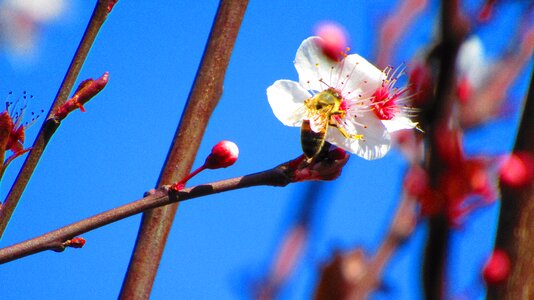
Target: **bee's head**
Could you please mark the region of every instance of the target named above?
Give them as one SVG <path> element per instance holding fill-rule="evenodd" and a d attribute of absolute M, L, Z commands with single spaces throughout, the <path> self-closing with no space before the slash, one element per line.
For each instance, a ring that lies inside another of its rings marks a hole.
<path fill-rule="evenodd" d="M 334 106 L 340 103 L 341 101 L 341 97 L 340 97 L 338 92 L 332 89 L 328 89 L 326 90 L 321 92 L 315 95 L 312 99 L 311 103 L 314 107 L 316 109 L 321 109 L 325 107 L 326 106 Z"/>

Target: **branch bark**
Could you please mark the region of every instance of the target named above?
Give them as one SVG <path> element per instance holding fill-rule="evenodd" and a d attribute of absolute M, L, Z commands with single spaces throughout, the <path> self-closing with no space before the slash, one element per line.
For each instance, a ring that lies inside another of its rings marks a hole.
<path fill-rule="evenodd" d="M 107 211 L 69 225 L 38 237 L 1 249 L 0 250 L 0 264 L 33 254 L 47 250 L 61 251 L 65 249 L 65 241 L 87 232 L 145 211 L 151 209 L 191 199 L 232 190 L 262 185 L 275 186 L 285 186 L 293 181 L 292 177 L 292 169 L 288 168 L 288 164 L 284 164 L 269 170 L 248 175 L 200 185 L 178 191 L 159 189 L 147 196 L 141 199 Z"/>
<path fill-rule="evenodd" d="M 336 254 L 328 264 L 322 268 L 319 282 L 314 295 L 314 299 L 327 299 L 331 298 L 340 299 L 368 299 L 373 291 L 380 287 L 383 272 L 387 264 L 398 249 L 412 234 L 417 222 L 416 204 L 415 200 L 405 194 L 402 198 L 388 231 L 379 247 L 371 259 L 367 259 L 361 249 L 357 248 L 345 253 L 340 254 Z"/>
<path fill-rule="evenodd" d="M 534 288 L 532 284 L 534 281 L 533 262 L 532 258 L 534 254 L 534 181 L 526 186 L 519 188 L 513 188 L 501 183 L 501 205 L 499 223 L 495 246 L 508 254 L 512 267 L 511 272 L 506 281 L 502 284 L 488 287 L 488 299 L 534 299 Z M 534 114 L 534 71 L 531 77 L 529 90 L 523 110 L 519 129 L 513 151 L 525 152 L 534 157 L 534 123 L 531 118 Z"/>
<path fill-rule="evenodd" d="M 33 173 L 48 143 L 52 136 L 59 127 L 60 123 L 54 116 L 57 109 L 65 103 L 69 95 L 78 76 L 82 66 L 87 57 L 88 53 L 94 42 L 99 31 L 117 0 L 99 0 L 97 3 L 85 32 L 75 54 L 57 94 L 51 108 L 48 113 L 47 119 L 43 124 L 33 145 L 16 179 L 0 209 L 0 239 L 3 234 L 12 215 Z"/>
<path fill-rule="evenodd" d="M 183 114 L 158 182 L 157 186 L 173 183 L 186 176 L 190 171 L 203 135 L 210 117 L 221 96 L 225 74 L 239 29 L 249 0 L 222 0 L 219 5 L 215 19 L 203 57 Z M 151 291 L 161 258 L 176 212 L 178 204 L 168 206 L 145 212 L 143 216 L 135 247 L 123 284 L 120 295 L 120 299 L 148 299 Z"/>
<path fill-rule="evenodd" d="M 72 246 L 72 239 L 77 235 L 122 219 L 144 211 L 190 199 L 222 192 L 248 187 L 261 185 L 278 186 L 285 186 L 290 183 L 313 180 L 333 180 L 340 176 L 343 167 L 349 159 L 349 154 L 339 149 L 333 149 L 324 158 L 310 163 L 306 160 L 304 155 L 279 165 L 269 170 L 240 177 L 197 186 L 192 188 L 187 188 L 176 190 L 170 185 L 166 185 L 158 189 L 151 190 L 146 197 L 139 200 L 108 211 L 62 228 L 34 239 L 9 247 L 0 250 L 0 264 L 6 262 L 35 253 L 46 250 L 62 251 L 67 246 Z"/>

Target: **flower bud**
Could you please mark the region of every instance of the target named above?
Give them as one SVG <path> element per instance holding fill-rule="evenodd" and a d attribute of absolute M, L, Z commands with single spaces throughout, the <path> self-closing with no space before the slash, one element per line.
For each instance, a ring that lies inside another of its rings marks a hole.
<path fill-rule="evenodd" d="M 513 153 L 506 158 L 502 164 L 499 171 L 500 175 L 501 182 L 511 187 L 517 188 L 526 186 L 533 181 L 534 175 L 534 158 L 529 153 L 523 152 L 516 152 L 518 153 Z"/>
<path fill-rule="evenodd" d="M 508 276 L 510 272 L 511 268 L 511 264 L 508 256 L 506 252 L 499 249 L 495 249 L 486 263 L 483 269 L 482 275 L 485 282 L 489 285 L 493 285 L 498 284 L 504 281 Z"/>
<path fill-rule="evenodd" d="M 326 23 L 319 24 L 314 32 L 323 39 L 319 45 L 319 46 L 327 57 L 335 61 L 339 61 L 344 58 L 346 53 L 348 44 L 347 39 L 347 35 L 344 29 L 339 25 L 335 23 L 331 22 L 324 22 Z"/>
<path fill-rule="evenodd" d="M 83 112 L 85 112 L 83 105 L 93 98 L 95 96 L 107 85 L 109 78 L 109 73 L 105 72 L 101 77 L 95 80 L 91 79 L 84 80 L 78 87 L 74 94 L 74 96 L 67 101 L 61 106 L 56 110 L 54 117 L 58 120 L 62 120 L 71 112 L 78 108 Z"/>
<path fill-rule="evenodd" d="M 107 10 L 109 14 L 112 10 L 114 6 L 118 1 L 119 0 L 110 0 L 108 3 Z"/>
<path fill-rule="evenodd" d="M 9 150 L 7 146 L 9 142 L 12 131 L 14 126 L 13 121 L 8 112 L 4 111 L 4 112 L 0 113 L 0 151 L 4 151 Z"/>
<path fill-rule="evenodd" d="M 212 169 L 225 168 L 234 164 L 238 158 L 239 150 L 236 144 L 230 141 L 223 140 L 215 145 L 212 149 L 211 153 L 206 159 L 204 166 L 208 169 Z"/>
<path fill-rule="evenodd" d="M 83 237 L 76 237 L 66 241 L 61 245 L 64 247 L 77 248 L 81 248 L 85 245 L 86 241 Z"/>

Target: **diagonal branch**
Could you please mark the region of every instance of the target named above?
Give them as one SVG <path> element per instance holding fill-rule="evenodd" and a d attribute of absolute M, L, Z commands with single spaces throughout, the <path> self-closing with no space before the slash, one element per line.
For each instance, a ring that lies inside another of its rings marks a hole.
<path fill-rule="evenodd" d="M 237 35 L 249 0 L 222 0 L 219 5 L 210 36 L 194 83 L 164 166 L 156 186 L 173 183 L 186 176 L 191 169 L 194 160 L 209 119 L 222 94 L 223 81 Z M 121 299 L 148 299 L 152 288 L 153 283 L 166 242 L 178 205 L 176 204 L 149 211 L 144 213 L 136 244 L 122 288 L 120 296 Z"/>
<path fill-rule="evenodd" d="M 292 182 L 286 171 L 285 166 L 281 166 L 265 171 L 253 174 L 220 181 L 183 189 L 178 192 L 172 190 L 160 189 L 141 199 L 85 219 L 43 235 L 12 246 L 0 249 L 0 264 L 33 254 L 47 250 L 51 250 L 60 251 L 64 250 L 64 242 L 74 237 L 84 233 L 142 212 L 146 210 L 190 199 L 237 189 L 261 185 L 278 186 L 284 186 Z"/>
<path fill-rule="evenodd" d="M 66 246 L 72 246 L 72 240 L 75 236 L 120 220 L 138 213 L 158 207 L 190 199 L 242 188 L 262 185 L 275 186 L 285 186 L 291 183 L 310 180 L 334 180 L 340 175 L 343 167 L 349 159 L 349 155 L 345 153 L 340 154 L 335 149 L 324 159 L 310 164 L 306 162 L 302 156 L 277 166 L 269 170 L 248 175 L 183 189 L 176 191 L 167 185 L 157 190 L 150 191 L 147 196 L 141 199 L 72 224 L 38 237 L 0 250 L 0 264 L 46 250 L 63 251 Z M 86 242 L 82 239 L 77 239 L 83 243 L 76 246 L 80 247 Z"/>
<path fill-rule="evenodd" d="M 13 213 L 34 171 L 49 141 L 61 123 L 53 117 L 58 108 L 66 102 L 67 98 L 71 91 L 89 51 L 93 44 L 100 29 L 117 0 L 99 0 L 96 5 L 87 28 L 70 65 L 64 79 L 48 114 L 47 119 L 43 124 L 33 145 L 5 201 L 0 209 L 0 237 L 2 236 Z"/>
<path fill-rule="evenodd" d="M 534 181 L 525 186 L 514 188 L 501 183 L 502 196 L 498 230 L 496 240 L 496 247 L 507 252 L 512 266 L 511 273 L 503 284 L 488 287 L 488 299 L 532 299 L 534 295 L 534 289 L 531 288 L 534 281 L 534 272 L 532 272 L 532 258 L 534 251 Z M 522 118 L 514 147 L 514 151 L 527 153 L 534 158 L 534 124 L 531 119 L 534 114 L 534 72 L 532 73 L 528 95 L 522 113 Z"/>

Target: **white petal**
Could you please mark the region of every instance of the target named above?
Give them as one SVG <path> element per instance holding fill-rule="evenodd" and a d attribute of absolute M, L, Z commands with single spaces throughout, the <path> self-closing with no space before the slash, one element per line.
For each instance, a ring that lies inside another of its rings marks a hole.
<path fill-rule="evenodd" d="M 348 99 L 361 96 L 361 98 L 369 98 L 382 83 L 385 78 L 384 73 L 358 54 L 351 54 L 346 57 L 339 67 L 343 69 L 340 72 L 340 81 L 337 85 L 338 89 L 343 91 L 344 96 Z"/>
<path fill-rule="evenodd" d="M 310 37 L 302 42 L 297 52 L 294 63 L 299 75 L 299 81 L 303 87 L 315 91 L 321 91 L 326 89 L 332 87 L 342 92 L 345 98 L 365 98 L 370 97 L 381 84 L 385 77 L 382 71 L 377 68 L 362 57 L 356 54 L 347 55 L 341 62 L 334 61 L 324 55 L 319 45 L 321 37 Z"/>
<path fill-rule="evenodd" d="M 382 121 L 389 133 L 394 132 L 399 130 L 408 129 L 412 129 L 416 127 L 418 122 L 414 122 L 409 119 L 409 118 L 402 116 L 397 116 L 390 120 L 384 120 Z"/>
<path fill-rule="evenodd" d="M 371 160 L 381 158 L 389 151 L 391 143 L 390 135 L 381 121 L 370 112 L 365 114 L 361 117 L 358 117 L 358 122 L 366 125 L 366 128 L 357 125 L 357 134 L 363 134 L 363 140 L 351 139 L 347 139 L 340 133 L 338 129 L 334 127 L 330 127 L 327 136 L 327 141 L 345 150 L 356 154 L 364 159 Z"/>
<path fill-rule="evenodd" d="M 299 75 L 299 83 L 310 90 L 317 91 L 327 90 L 328 86 L 320 82 L 322 80 L 328 84 L 333 82 L 337 82 L 337 73 L 333 71 L 338 63 L 326 57 L 319 46 L 320 37 L 309 37 L 303 41 L 299 48 L 298 48 L 294 63 Z"/>
<path fill-rule="evenodd" d="M 299 83 L 288 80 L 278 80 L 267 89 L 267 93 L 268 101 L 272 109 L 274 114 L 284 125 L 291 126 L 300 126 L 305 114 L 305 110 L 303 104 L 307 98 L 311 97 L 310 93 L 303 88 Z"/>
<path fill-rule="evenodd" d="M 480 86 L 488 73 L 488 65 L 485 59 L 484 47 L 479 37 L 475 35 L 466 40 L 461 46 L 459 50 L 456 65 L 459 75 L 467 77 L 470 83 L 476 87 Z"/>

